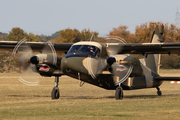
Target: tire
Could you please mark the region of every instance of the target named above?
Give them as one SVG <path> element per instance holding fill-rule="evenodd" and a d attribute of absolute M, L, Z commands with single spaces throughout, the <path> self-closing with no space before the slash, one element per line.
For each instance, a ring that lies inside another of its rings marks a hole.
<path fill-rule="evenodd" d="M 123 91 L 122 87 L 117 87 L 116 90 L 115 94 L 115 98 L 116 100 L 120 100 L 123 99 Z"/>
<path fill-rule="evenodd" d="M 60 94 L 59 93 L 59 88 L 58 87 L 54 87 L 52 90 L 51 94 L 51 98 L 54 99 L 59 99 Z"/>
<path fill-rule="evenodd" d="M 157 91 L 158 96 L 161 96 L 162 94 L 162 92 L 161 91 Z"/>

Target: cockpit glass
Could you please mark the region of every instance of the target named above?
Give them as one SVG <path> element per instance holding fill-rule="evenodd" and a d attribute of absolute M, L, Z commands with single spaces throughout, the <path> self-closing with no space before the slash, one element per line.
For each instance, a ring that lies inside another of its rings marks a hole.
<path fill-rule="evenodd" d="M 91 45 L 75 45 L 70 48 L 70 50 L 68 51 L 68 53 L 78 53 L 78 52 L 82 52 L 82 53 L 89 53 L 93 55 L 96 55 L 98 51 L 99 52 L 100 50 L 99 50 L 100 49 L 94 46 Z M 99 54 L 99 53 L 98 53 Z"/>
<path fill-rule="evenodd" d="M 77 51 L 79 51 L 79 50 L 82 45 L 74 45 L 76 46 L 72 46 L 69 50 L 68 53 L 73 53 Z"/>

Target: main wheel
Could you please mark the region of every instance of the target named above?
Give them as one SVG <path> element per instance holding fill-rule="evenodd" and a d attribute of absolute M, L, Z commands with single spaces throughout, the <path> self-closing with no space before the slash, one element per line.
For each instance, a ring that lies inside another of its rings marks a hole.
<path fill-rule="evenodd" d="M 161 96 L 162 94 L 162 92 L 161 91 L 157 91 L 158 96 Z"/>
<path fill-rule="evenodd" d="M 117 87 L 116 89 L 115 96 L 116 100 L 124 99 L 123 98 L 123 91 L 122 87 Z"/>
<path fill-rule="evenodd" d="M 58 87 L 54 87 L 51 93 L 51 98 L 54 99 L 59 99 L 60 94 L 59 93 L 59 88 Z"/>

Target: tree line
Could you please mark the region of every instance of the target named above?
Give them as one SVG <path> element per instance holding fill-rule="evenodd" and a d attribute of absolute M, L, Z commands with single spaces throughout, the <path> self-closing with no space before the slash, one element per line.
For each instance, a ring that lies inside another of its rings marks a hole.
<path fill-rule="evenodd" d="M 41 34 L 42 35 L 36 35 L 31 32 L 29 33 L 26 32 L 22 29 L 18 27 L 14 27 L 16 28 L 12 28 L 10 32 L 9 31 L 9 35 L 8 33 L 4 33 L 0 32 L 0 41 L 19 41 L 23 39 L 24 37 L 25 39 L 26 37 L 27 41 L 36 42 L 45 42 L 49 40 L 56 39 L 60 34 L 60 32 L 58 31 L 49 36 Z"/>
<path fill-rule="evenodd" d="M 32 33 L 28 33 L 26 32 L 22 29 L 18 27 L 15 28 L 12 28 L 10 32 L 8 33 L 4 33 L 0 32 L 0 40 L 11 41 L 18 41 L 26 37 L 27 41 L 39 42 L 46 42 L 46 41 L 66 43 L 72 43 L 80 41 L 89 41 L 91 38 L 91 41 L 102 42 L 113 42 L 105 40 L 104 37 L 98 37 L 99 33 L 96 31 L 92 31 L 89 29 L 84 29 L 80 31 L 77 29 L 73 29 L 69 28 L 61 30 L 56 32 L 50 36 L 42 35 L 36 35 Z M 152 34 L 154 29 L 154 25 L 157 24 L 161 25 L 163 23 L 159 22 L 155 23 L 150 22 L 148 23 L 144 23 L 138 26 L 136 26 L 135 31 L 136 32 L 132 33 L 128 30 L 128 26 L 122 25 L 121 25 L 116 28 L 112 28 L 112 30 L 110 30 L 108 35 L 111 36 L 115 36 L 120 37 L 125 40 L 126 40 L 127 43 L 143 43 L 150 42 Z M 164 23 L 164 32 L 163 36 L 164 42 L 180 42 L 180 28 L 178 28 L 173 24 Z M 12 69 L 12 65 L 13 63 L 16 67 L 16 71 L 21 71 L 18 69 L 19 63 L 17 62 L 13 62 L 13 58 L 9 56 L 12 55 L 8 52 L 0 52 L 0 59 L 1 65 L 0 72 L 10 72 L 14 69 Z M 173 55 L 167 55 L 163 54 L 161 58 L 161 68 L 168 69 L 179 69 L 180 67 L 180 59 L 179 55 L 171 54 Z M 139 58 L 143 58 L 145 56 L 141 55 L 134 55 Z M 119 42 L 117 41 L 113 41 L 114 42 Z"/>
<path fill-rule="evenodd" d="M 18 41 L 24 38 L 25 38 L 29 41 L 38 42 L 47 42 L 45 41 L 59 42 L 64 43 L 62 42 L 68 43 L 72 43 L 80 41 L 90 41 L 88 40 L 92 39 L 92 41 L 102 42 L 106 42 L 103 37 L 98 37 L 99 33 L 96 31 L 92 31 L 89 29 L 84 29 L 80 31 L 79 30 L 74 28 L 74 29 L 69 28 L 61 30 L 56 32 L 50 36 L 42 35 L 36 35 L 31 32 L 29 33 L 26 32 L 22 29 L 18 27 L 14 28 L 13 27 L 9 33 L 4 33 L 0 32 L 0 40 L 14 41 Z M 107 35 L 116 36 L 123 38 L 128 43 L 142 43 L 149 42 L 151 38 L 152 33 L 154 29 L 154 25 L 157 24 L 161 25 L 163 23 L 159 22 L 155 23 L 150 22 L 148 23 L 144 23 L 138 26 L 136 26 L 135 31 L 136 32 L 132 33 L 128 30 L 128 26 L 122 25 L 121 25 L 116 28 L 112 28 Z M 173 24 L 164 23 L 164 31 L 163 38 L 165 41 L 166 42 L 180 42 L 180 28 L 178 28 Z"/>

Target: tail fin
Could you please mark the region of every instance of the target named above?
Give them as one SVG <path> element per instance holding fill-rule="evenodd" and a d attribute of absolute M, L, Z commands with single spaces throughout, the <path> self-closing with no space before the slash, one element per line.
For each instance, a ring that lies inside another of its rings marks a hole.
<path fill-rule="evenodd" d="M 160 56 L 162 55 L 158 54 L 146 54 L 144 59 L 145 61 L 146 66 L 152 70 L 153 71 L 157 73 L 159 73 L 160 61 Z M 161 29 L 160 33 L 159 31 L 159 28 L 157 24 L 155 27 L 155 29 L 152 35 L 150 43 L 159 43 L 163 42 L 162 37 L 164 27 L 162 24 Z"/>

